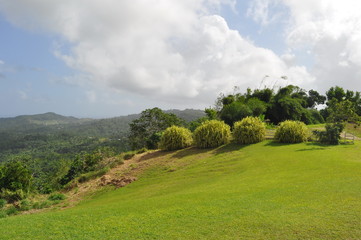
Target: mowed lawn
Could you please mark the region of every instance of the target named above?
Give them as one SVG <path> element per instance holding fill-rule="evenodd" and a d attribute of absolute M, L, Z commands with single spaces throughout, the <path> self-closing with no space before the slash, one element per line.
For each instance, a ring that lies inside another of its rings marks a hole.
<path fill-rule="evenodd" d="M 168 153 L 162 159 L 164 165 L 156 165 L 145 171 L 139 180 L 123 188 L 97 195 L 73 208 L 29 215 L 23 215 L 0 219 L 0 239 L 165 239 L 324 239 L 361 239 L 361 143 L 357 142 L 353 145 L 325 146 L 309 143 L 290 145 L 278 144 L 266 141 L 255 145 L 241 146 L 232 144 L 213 150 L 203 150 L 189 149 Z"/>

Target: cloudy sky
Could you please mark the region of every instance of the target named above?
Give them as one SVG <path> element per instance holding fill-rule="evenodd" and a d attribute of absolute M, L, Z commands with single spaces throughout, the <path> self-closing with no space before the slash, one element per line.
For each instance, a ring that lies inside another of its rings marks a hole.
<path fill-rule="evenodd" d="M 183 109 L 188 108 L 203 109 L 212 105 L 220 92 L 229 93 L 237 85 L 243 93 L 248 88 L 278 87 L 288 84 L 295 84 L 308 90 L 315 89 L 323 93 L 332 86 L 338 85 L 348 89 L 361 91 L 361 1 L 347 0 L 146 0 L 0 0 L 0 117 L 50 112 L 79 117 L 109 117 L 137 113 L 147 108 L 158 107 L 165 109 Z"/>

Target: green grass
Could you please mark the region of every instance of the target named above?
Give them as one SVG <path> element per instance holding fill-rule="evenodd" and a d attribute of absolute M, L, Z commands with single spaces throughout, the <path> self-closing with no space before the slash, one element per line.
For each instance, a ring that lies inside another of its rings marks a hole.
<path fill-rule="evenodd" d="M 56 210 L 37 214 L 16 216 L 0 219 L 0 239 L 165 239 L 361 239 L 361 161 L 360 157 L 361 143 L 357 142 L 353 145 L 326 146 L 309 143 L 285 145 L 265 141 L 254 145 L 242 146 L 230 145 L 213 150 L 204 150 L 188 149 L 167 153 L 162 165 L 155 165 L 143 173 L 139 180 L 123 188 L 113 191 L 100 193 L 92 198 L 82 202 L 76 207 L 64 210 Z"/>

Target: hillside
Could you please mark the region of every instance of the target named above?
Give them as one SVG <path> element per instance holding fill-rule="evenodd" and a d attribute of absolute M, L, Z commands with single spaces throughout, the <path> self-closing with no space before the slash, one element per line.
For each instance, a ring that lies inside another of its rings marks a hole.
<path fill-rule="evenodd" d="M 49 113 L 30 115 L 24 115 L 11 118 L 0 118 L 0 132 L 11 132 L 25 134 L 30 134 L 39 133 L 43 134 L 66 133 L 84 136 L 90 136 L 107 137 L 123 135 L 129 132 L 129 123 L 140 116 L 140 114 L 135 114 L 110 118 L 99 119 L 81 118 L 69 117 L 49 112 Z M 166 110 L 165 112 L 174 114 L 187 122 L 195 120 L 206 115 L 203 110 L 186 109 L 184 110 Z"/>
<path fill-rule="evenodd" d="M 361 239 L 361 162 L 359 158 L 361 143 L 357 142 L 353 145 L 325 146 L 312 143 L 306 143 L 290 145 L 265 141 L 258 144 L 242 146 L 232 144 L 212 150 L 198 150 L 193 148 L 172 152 L 160 152 L 146 153 L 131 160 L 124 171 L 118 173 L 119 177 L 130 173 L 139 179 L 123 188 L 99 192 L 91 195 L 75 207 L 28 215 L 23 215 L 0 219 L 0 239 L 232 239 Z"/>

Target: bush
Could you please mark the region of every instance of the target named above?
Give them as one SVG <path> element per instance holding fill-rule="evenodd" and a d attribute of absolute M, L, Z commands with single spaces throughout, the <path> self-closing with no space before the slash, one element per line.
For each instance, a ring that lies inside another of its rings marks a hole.
<path fill-rule="evenodd" d="M 27 211 L 31 209 L 32 208 L 32 204 L 29 200 L 25 199 L 20 202 L 20 206 L 19 210 L 22 211 Z"/>
<path fill-rule="evenodd" d="M 7 203 L 8 202 L 4 199 L 0 199 L 0 209 L 3 209 Z"/>
<path fill-rule="evenodd" d="M 53 205 L 53 203 L 49 201 L 43 201 L 41 202 L 36 202 L 33 204 L 33 208 L 36 209 L 41 209 L 51 207 L 49 206 Z"/>
<path fill-rule="evenodd" d="M 160 147 L 161 149 L 170 151 L 185 148 L 191 146 L 193 140 L 192 137 L 192 133 L 187 129 L 183 127 L 182 127 L 173 126 L 166 129 L 163 134 L 160 141 Z"/>
<path fill-rule="evenodd" d="M 220 146 L 229 142 L 231 133 L 230 131 L 230 127 L 228 125 L 221 121 L 215 120 L 211 120 L 203 123 L 195 130 L 194 135 L 194 141 L 197 147 L 200 148 L 211 148 Z"/>
<path fill-rule="evenodd" d="M 275 135 L 275 139 L 283 143 L 295 143 L 306 142 L 309 136 L 309 131 L 305 124 L 303 122 L 297 121 L 285 120 L 287 121 L 282 122 L 276 130 Z"/>
<path fill-rule="evenodd" d="M 325 129 L 326 127 L 326 131 L 314 131 L 315 134 L 319 141 L 322 143 L 330 144 L 335 145 L 339 144 L 341 137 L 340 135 L 343 130 L 345 126 L 343 123 L 333 123 L 331 124 L 326 124 Z"/>
<path fill-rule="evenodd" d="M 253 117 L 247 117 L 237 122 L 234 125 L 233 135 L 235 140 L 239 143 L 242 144 L 250 144 L 260 142 L 265 139 L 265 133 L 266 133 L 264 124 L 259 118 Z"/>
<path fill-rule="evenodd" d="M 11 206 L 5 210 L 6 214 L 9 215 L 16 215 L 18 213 L 18 209 L 14 206 Z"/>
<path fill-rule="evenodd" d="M 26 195 L 22 189 L 19 189 L 15 191 L 13 191 L 6 189 L 2 189 L 0 193 L 0 197 L 6 200 L 10 203 L 18 201 L 25 198 L 26 196 Z"/>
<path fill-rule="evenodd" d="M 52 201 L 61 200 L 65 200 L 66 198 L 67 197 L 63 194 L 59 193 L 55 193 L 51 194 L 48 198 L 48 200 Z"/>

